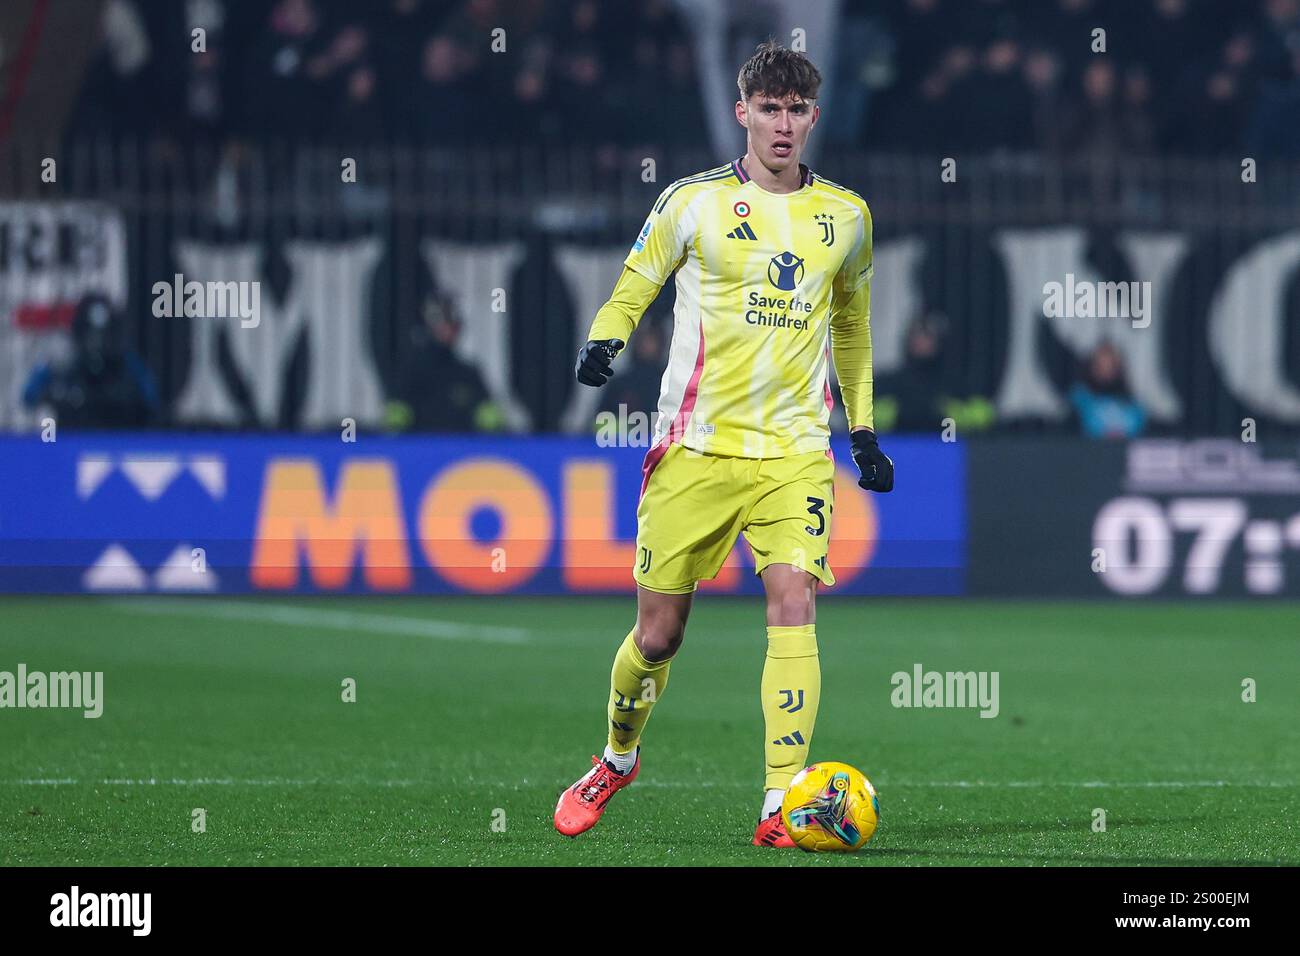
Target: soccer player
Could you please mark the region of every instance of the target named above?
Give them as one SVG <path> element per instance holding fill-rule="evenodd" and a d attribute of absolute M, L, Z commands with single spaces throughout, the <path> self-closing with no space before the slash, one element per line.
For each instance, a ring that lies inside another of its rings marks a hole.
<path fill-rule="evenodd" d="M 827 557 L 833 507 L 834 460 L 830 450 L 830 360 L 836 365 L 862 488 L 888 493 L 893 487 L 893 463 L 879 448 L 873 429 L 869 301 L 872 272 L 872 224 L 867 204 L 858 194 L 814 175 L 799 159 L 818 118 L 819 72 L 805 55 L 769 43 L 761 45 L 739 72 L 735 117 L 748 133 L 745 157 L 673 183 L 660 194 L 633 245 L 609 301 L 598 311 L 576 367 L 578 381 L 598 388 L 610 379 L 613 361 L 670 275 L 676 274 L 674 331 L 652 446 L 645 459 L 636 551 L 637 620 L 614 657 L 608 706 L 608 742 L 602 758 L 560 796 L 553 819 L 558 831 L 572 837 L 596 825 L 613 795 L 634 780 L 640 768 L 640 739 L 653 709 L 666 690 L 671 662 L 682 643 L 697 581 L 716 577 L 740 533 L 746 536 L 766 593 L 767 653 L 761 684 L 766 771 L 764 795 L 754 845 L 793 847 L 780 818 L 780 802 L 793 776 L 805 766 L 819 704 L 820 674 L 815 626 L 816 586 L 835 582 Z"/>

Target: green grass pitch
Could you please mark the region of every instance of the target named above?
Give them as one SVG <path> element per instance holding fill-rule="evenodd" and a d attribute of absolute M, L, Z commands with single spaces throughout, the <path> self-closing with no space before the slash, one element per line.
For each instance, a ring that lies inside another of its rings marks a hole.
<path fill-rule="evenodd" d="M 631 624 L 632 599 L 352 599 L 0 598 L 0 669 L 104 671 L 104 715 L 95 721 L 68 710 L 0 710 L 0 863 L 7 865 L 665 865 L 1145 865 L 1300 864 L 1300 611 L 1295 604 L 1092 604 L 823 598 L 818 611 L 824 693 L 811 758 L 852 762 L 872 779 L 881 795 L 883 824 L 862 853 L 840 856 L 752 848 L 749 843 L 762 790 L 762 727 L 757 698 L 765 639 L 760 601 L 701 596 L 667 690 L 647 727 L 641 778 L 616 798 L 599 827 L 574 841 L 554 833 L 550 817 L 559 791 L 584 771 L 602 744 L 611 655 Z M 1001 714 L 982 720 L 975 710 L 895 709 L 889 676 L 919 662 L 928 670 L 999 671 Z M 1242 679 L 1257 680 L 1258 701 L 1242 702 Z M 342 702 L 343 679 L 356 680 L 357 702 Z M 191 831 L 193 809 L 206 811 L 206 833 Z M 1092 832 L 1094 808 L 1106 811 L 1106 832 Z"/>

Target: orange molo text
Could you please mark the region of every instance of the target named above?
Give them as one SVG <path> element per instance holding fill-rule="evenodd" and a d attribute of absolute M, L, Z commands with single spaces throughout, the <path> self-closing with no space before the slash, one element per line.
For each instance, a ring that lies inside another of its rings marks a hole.
<path fill-rule="evenodd" d="M 837 468 L 835 478 L 835 495 L 832 528 L 828 559 L 839 583 L 846 583 L 860 574 L 868 567 L 874 554 L 878 535 L 878 523 L 872 494 L 858 487 L 858 476 L 849 470 Z"/>
<path fill-rule="evenodd" d="M 253 585 L 260 588 L 293 588 L 299 583 L 300 559 L 304 557 L 313 584 L 320 589 L 338 589 L 347 586 L 359 553 L 367 585 L 378 590 L 404 590 L 412 586 L 409 550 L 395 471 L 391 463 L 383 460 L 352 460 L 341 466 L 332 503 L 327 500 L 321 471 L 315 460 L 283 459 L 269 462 L 265 477 L 250 575 Z"/>
<path fill-rule="evenodd" d="M 542 568 L 554 542 L 554 518 L 546 490 L 531 473 L 513 463 L 489 460 L 469 460 L 448 468 L 427 488 L 419 509 L 420 542 L 427 561 L 446 581 L 473 592 L 488 593 L 507 591 L 526 583 Z M 497 512 L 502 530 L 492 542 L 479 542 L 471 527 L 474 514 L 485 509 Z"/>
<path fill-rule="evenodd" d="M 632 584 L 631 571 L 634 563 L 635 541 L 615 539 L 616 492 L 613 468 L 604 463 L 574 461 L 566 468 L 564 485 L 565 549 L 564 581 L 568 588 L 580 591 L 614 590 L 626 592 Z"/>
<path fill-rule="evenodd" d="M 460 460 L 434 476 L 422 490 L 415 514 L 418 553 L 436 574 L 454 587 L 473 593 L 505 593 L 529 584 L 557 553 L 563 587 L 573 592 L 632 591 L 635 541 L 616 537 L 617 507 L 629 488 L 619 485 L 615 466 L 598 460 L 571 459 L 562 466 L 558 506 L 545 484 L 522 463 L 484 458 Z M 367 588 L 394 592 L 413 588 L 412 547 L 396 464 L 386 459 L 351 459 L 340 464 L 331 496 L 323 469 L 315 460 L 290 458 L 267 462 L 249 578 L 256 588 L 285 589 L 299 586 L 304 569 L 313 587 L 332 591 L 348 587 L 359 564 Z M 854 578 L 869 565 L 875 547 L 877 523 L 871 498 L 857 487 L 855 475 L 837 471 L 830 560 L 842 583 Z M 754 564 L 741 545 L 731 553 L 716 579 L 700 584 L 704 591 L 738 592 Z M 484 512 L 495 516 L 498 530 L 486 540 L 474 530 L 475 517 Z"/>

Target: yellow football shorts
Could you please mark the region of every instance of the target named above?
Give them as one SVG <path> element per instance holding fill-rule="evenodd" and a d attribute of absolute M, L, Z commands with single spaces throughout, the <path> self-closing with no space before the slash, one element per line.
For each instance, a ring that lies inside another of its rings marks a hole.
<path fill-rule="evenodd" d="M 639 508 L 635 579 L 642 587 L 661 593 L 682 594 L 694 591 L 699 580 L 715 578 L 730 554 L 739 533 L 743 533 L 753 553 L 758 574 L 771 564 L 789 564 L 811 573 L 829 587 L 836 581 L 827 561 L 834 493 L 834 462 L 825 450 L 770 460 L 707 455 L 673 443 L 654 466 L 649 464 Z"/>

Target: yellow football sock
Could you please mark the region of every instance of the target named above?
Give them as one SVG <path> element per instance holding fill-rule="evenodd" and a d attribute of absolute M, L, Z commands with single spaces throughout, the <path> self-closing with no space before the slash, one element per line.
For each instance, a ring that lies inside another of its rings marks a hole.
<path fill-rule="evenodd" d="M 792 778 L 806 763 L 819 705 L 821 677 L 815 625 L 794 627 L 767 627 L 768 647 L 761 685 L 761 700 L 766 730 L 765 751 L 766 773 L 764 789 L 787 789 Z"/>
<path fill-rule="evenodd" d="M 610 726 L 608 742 L 611 749 L 618 754 L 630 753 L 637 745 L 655 702 L 667 686 L 671 658 L 653 663 L 646 660 L 634 641 L 635 630 L 627 636 L 616 654 L 611 674 L 611 691 L 608 708 Z"/>

